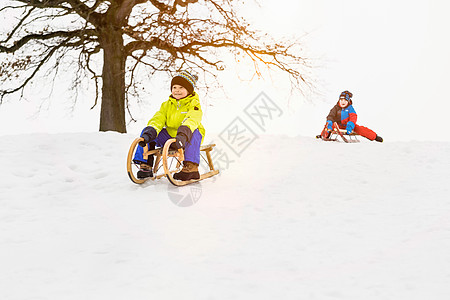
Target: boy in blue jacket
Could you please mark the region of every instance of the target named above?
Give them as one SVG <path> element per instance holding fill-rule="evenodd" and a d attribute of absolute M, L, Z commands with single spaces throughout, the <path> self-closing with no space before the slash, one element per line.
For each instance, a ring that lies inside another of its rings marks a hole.
<path fill-rule="evenodd" d="M 327 117 L 327 122 L 324 129 L 320 135 L 324 138 L 328 138 L 331 132 L 333 123 L 336 122 L 341 129 L 345 129 L 347 134 L 351 134 L 353 132 L 366 138 L 372 141 L 383 142 L 382 137 L 378 136 L 374 131 L 366 127 L 362 126 L 356 124 L 357 119 L 357 115 L 355 110 L 352 104 L 352 98 L 353 94 L 349 91 L 345 91 L 340 94 L 339 99 L 337 103 L 330 111 Z"/>

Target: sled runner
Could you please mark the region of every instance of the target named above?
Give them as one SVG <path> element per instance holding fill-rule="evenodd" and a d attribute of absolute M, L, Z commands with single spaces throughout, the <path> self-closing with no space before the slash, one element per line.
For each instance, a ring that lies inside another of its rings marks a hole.
<path fill-rule="evenodd" d="M 346 143 L 356 143 L 360 141 L 357 138 L 358 134 L 354 132 L 347 134 L 345 129 L 341 129 L 337 123 L 338 122 L 334 122 L 332 128 L 332 129 L 328 138 L 322 137 L 322 135 L 317 135 L 316 138 L 319 138 L 325 141 L 339 141 L 338 138 L 339 138 Z"/>
<path fill-rule="evenodd" d="M 184 160 L 184 149 L 174 150 L 170 149 L 170 145 L 176 141 L 175 138 L 167 140 L 163 148 L 159 148 L 152 150 L 148 150 L 148 146 L 145 146 L 143 156 L 146 160 L 150 155 L 154 155 L 153 177 L 141 179 L 137 177 L 137 173 L 140 169 L 139 164 L 135 163 L 133 160 L 137 147 L 140 141 L 143 141 L 143 138 L 137 138 L 132 143 L 129 150 L 127 160 L 127 173 L 132 182 L 137 184 L 141 184 L 149 180 L 159 179 L 165 176 L 174 186 L 182 186 L 208 178 L 213 176 L 219 173 L 219 170 L 214 169 L 214 168 L 210 152 L 212 151 L 215 144 L 203 145 L 200 148 L 201 156 L 206 163 L 209 170 L 206 172 L 200 175 L 200 179 L 194 179 L 186 181 L 175 180 L 172 175 L 173 174 L 181 171 L 181 165 Z"/>

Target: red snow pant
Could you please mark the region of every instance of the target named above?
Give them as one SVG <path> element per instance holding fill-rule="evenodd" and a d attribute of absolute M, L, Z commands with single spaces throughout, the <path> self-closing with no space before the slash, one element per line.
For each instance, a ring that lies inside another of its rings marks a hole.
<path fill-rule="evenodd" d="M 375 139 L 377 135 L 375 132 L 370 129 L 366 127 L 355 124 L 355 127 L 353 131 L 357 134 L 362 136 L 372 141 L 375 140 Z M 346 129 L 346 126 L 339 124 L 339 127 L 342 129 Z"/>

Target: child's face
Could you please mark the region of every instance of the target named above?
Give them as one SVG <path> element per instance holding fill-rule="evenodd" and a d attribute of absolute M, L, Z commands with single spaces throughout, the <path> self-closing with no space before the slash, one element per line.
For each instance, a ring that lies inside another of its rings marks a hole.
<path fill-rule="evenodd" d="M 172 96 L 176 99 L 178 100 L 186 97 L 187 95 L 188 97 L 188 93 L 187 89 L 180 85 L 175 84 L 175 85 L 172 86 Z"/>
<path fill-rule="evenodd" d="M 348 101 L 344 98 L 340 98 L 339 101 L 339 106 L 342 108 L 346 107 L 348 105 Z"/>

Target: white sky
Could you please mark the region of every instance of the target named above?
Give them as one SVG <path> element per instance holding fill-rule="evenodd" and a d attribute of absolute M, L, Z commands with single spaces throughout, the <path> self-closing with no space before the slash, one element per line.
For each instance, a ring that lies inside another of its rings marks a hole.
<path fill-rule="evenodd" d="M 449 98 L 447 88 L 450 77 L 450 20 L 447 15 L 450 10 L 450 5 L 444 0 L 427 1 L 409 0 L 382 0 L 378 1 L 344 0 L 303 0 L 289 1 L 261 0 L 262 8 L 257 8 L 253 1 L 246 1 L 247 7 L 239 12 L 255 25 L 254 26 L 277 36 L 307 35 L 305 42 L 307 53 L 315 58 L 320 58 L 321 68 L 316 70 L 320 94 L 312 98 L 313 104 L 298 96 L 290 97 L 289 84 L 278 80 L 274 84 L 269 80 L 255 80 L 249 83 L 241 83 L 234 80 L 236 70 L 241 70 L 243 66 L 230 65 L 222 76 L 229 99 L 203 99 L 213 106 L 204 107 L 205 114 L 204 121 L 207 131 L 219 133 L 235 117 L 241 115 L 243 108 L 262 91 L 279 104 L 284 112 L 283 119 L 273 123 L 267 133 L 312 136 L 320 132 L 327 114 L 336 101 L 341 91 L 350 90 L 354 95 L 354 106 L 358 114 L 358 123 L 373 129 L 386 140 L 450 140 L 450 135 L 443 131 L 448 125 Z M 97 131 L 99 110 L 88 110 L 93 101 L 88 96 L 82 97 L 72 111 L 70 101 L 61 101 L 68 91 L 47 96 L 35 95 L 40 99 L 18 103 L 4 103 L 0 108 L 0 135 L 37 132 Z M 165 82 L 160 90 L 154 93 L 157 99 L 142 103 L 142 111 L 135 113 L 139 123 L 130 126 L 127 132 L 138 132 L 169 93 Z M 46 100 L 40 113 L 36 114 L 44 96 Z"/>

